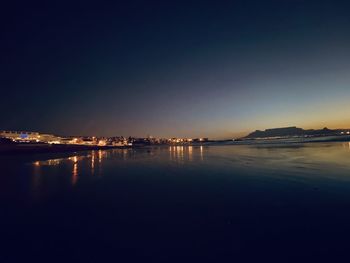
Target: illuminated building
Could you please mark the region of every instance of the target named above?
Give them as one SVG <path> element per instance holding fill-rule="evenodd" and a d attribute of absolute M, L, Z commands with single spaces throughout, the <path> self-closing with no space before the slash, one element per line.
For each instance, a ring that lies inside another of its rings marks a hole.
<path fill-rule="evenodd" d="M 41 134 L 37 132 L 21 131 L 0 131 L 0 137 L 2 137 L 10 139 L 17 142 L 33 142 L 54 143 L 60 143 L 61 138 L 57 136 L 49 134 Z"/>

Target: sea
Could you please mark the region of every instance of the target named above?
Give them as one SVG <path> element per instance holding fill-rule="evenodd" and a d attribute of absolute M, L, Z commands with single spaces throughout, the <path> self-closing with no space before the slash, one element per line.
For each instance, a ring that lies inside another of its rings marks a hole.
<path fill-rule="evenodd" d="M 12 155 L 0 157 L 0 242 L 0 262 L 188 262 L 350 262 L 350 141 L 340 142 L 237 144 L 217 144 L 186 146 L 152 146 L 135 148 L 102 150 L 56 154 Z"/>

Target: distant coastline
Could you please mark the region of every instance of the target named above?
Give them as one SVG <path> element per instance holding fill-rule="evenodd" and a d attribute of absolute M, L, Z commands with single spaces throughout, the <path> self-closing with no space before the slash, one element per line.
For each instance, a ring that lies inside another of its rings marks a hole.
<path fill-rule="evenodd" d="M 326 127 L 322 129 L 317 130 L 313 129 L 309 129 L 307 130 L 293 126 L 294 127 L 289 127 L 277 128 L 267 129 L 263 131 L 257 130 L 240 139 L 242 140 L 253 139 L 266 139 L 281 138 L 302 137 L 307 138 L 314 137 L 337 136 L 343 136 L 350 135 L 350 129 L 335 129 L 333 130 Z"/>
<path fill-rule="evenodd" d="M 267 129 L 263 131 L 257 130 L 244 137 L 238 139 L 218 140 L 209 140 L 208 138 L 194 139 L 186 139 L 176 138 L 168 139 L 146 138 L 135 138 L 127 140 L 122 137 L 115 137 L 118 143 L 114 141 L 107 143 L 100 145 L 100 143 L 95 144 L 91 144 L 91 139 L 81 139 L 80 145 L 75 141 L 78 139 L 73 139 L 72 143 L 49 143 L 17 139 L 6 138 L 4 137 L 0 138 L 0 155 L 13 155 L 30 154 L 53 153 L 65 153 L 82 151 L 101 150 L 105 150 L 119 148 L 136 148 L 152 146 L 199 146 L 222 145 L 241 145 L 248 144 L 252 145 L 271 144 L 293 144 L 319 142 L 350 142 L 350 129 L 337 129 L 333 130 L 326 128 L 318 130 L 311 129 L 307 130 L 295 127 L 286 127 L 280 128 Z M 36 138 L 41 138 L 39 133 L 35 133 Z M 120 143 L 121 139 L 124 143 Z"/>

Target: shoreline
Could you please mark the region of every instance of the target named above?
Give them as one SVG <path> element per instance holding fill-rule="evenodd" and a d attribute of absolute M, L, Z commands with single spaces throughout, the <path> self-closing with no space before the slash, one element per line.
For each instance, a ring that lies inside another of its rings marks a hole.
<path fill-rule="evenodd" d="M 193 146 L 230 145 L 234 146 L 245 145 L 273 145 L 280 144 L 287 145 L 315 143 L 336 142 L 350 142 L 350 136 L 323 136 L 325 137 L 303 138 L 288 138 L 241 140 L 239 141 L 214 141 L 197 144 L 178 144 L 146 145 L 118 146 L 106 146 L 88 145 L 54 144 L 26 144 L 22 143 L 0 144 L 0 156 L 13 155 L 41 154 L 50 153 L 71 153 L 85 151 L 98 150 L 119 149 L 142 148 L 146 148 L 150 146 Z"/>
<path fill-rule="evenodd" d="M 100 146 L 78 145 L 56 144 L 0 144 L 0 155 L 9 155 L 30 154 L 53 153 L 65 153 L 83 151 L 96 150 L 119 149 L 131 148 L 133 146 Z"/>

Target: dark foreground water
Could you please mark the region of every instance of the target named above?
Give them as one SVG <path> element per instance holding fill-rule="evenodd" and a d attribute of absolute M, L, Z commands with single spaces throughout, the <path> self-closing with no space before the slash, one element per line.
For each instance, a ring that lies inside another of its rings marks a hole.
<path fill-rule="evenodd" d="M 330 262 L 350 262 L 350 142 L 334 143 L 292 144 L 288 145 L 163 147 L 85 152 L 77 154 L 0 157 L 1 173 L 0 179 L 1 229 L 0 262 L 228 262 L 319 262 L 323 260 Z"/>

